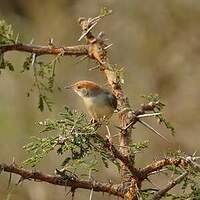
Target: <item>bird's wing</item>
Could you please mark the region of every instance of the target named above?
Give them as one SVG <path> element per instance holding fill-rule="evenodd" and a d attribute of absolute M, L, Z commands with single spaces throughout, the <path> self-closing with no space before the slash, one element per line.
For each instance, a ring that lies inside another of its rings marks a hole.
<path fill-rule="evenodd" d="M 114 94 L 113 94 L 109 92 L 110 93 L 109 104 L 115 109 L 117 109 L 117 99 Z"/>

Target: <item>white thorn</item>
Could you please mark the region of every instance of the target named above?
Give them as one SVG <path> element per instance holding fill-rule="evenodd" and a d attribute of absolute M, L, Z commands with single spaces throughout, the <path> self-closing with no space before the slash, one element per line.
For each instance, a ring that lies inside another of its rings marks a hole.
<path fill-rule="evenodd" d="M 105 50 L 111 47 L 112 46 L 114 45 L 112 44 L 109 45 L 105 47 L 104 46 L 104 50 Z"/>
<path fill-rule="evenodd" d="M 31 66 L 33 66 L 35 62 L 36 56 L 36 54 L 34 52 L 32 55 L 32 59 Z"/>
<path fill-rule="evenodd" d="M 107 124 L 106 127 L 108 133 L 107 137 L 110 143 L 111 141 L 112 143 L 112 139 L 109 127 L 108 126 Z"/>
<path fill-rule="evenodd" d="M 102 39 L 103 39 L 104 35 L 105 37 L 105 32 L 100 32 L 97 37 L 97 38 Z"/>
<path fill-rule="evenodd" d="M 88 28 L 86 32 L 82 34 L 78 40 L 79 41 L 81 41 L 83 37 L 85 37 L 94 26 L 96 26 L 97 22 L 96 22 Z"/>
<path fill-rule="evenodd" d="M 157 131 L 147 123 L 141 120 L 138 120 L 139 122 L 149 129 L 155 133 L 160 137 L 165 140 L 165 141 L 169 143 L 170 142 L 166 139 L 168 138 L 166 138 Z"/>
<path fill-rule="evenodd" d="M 30 42 L 29 43 L 29 44 L 33 44 L 34 41 L 33 37 Z"/>
<path fill-rule="evenodd" d="M 17 43 L 19 38 L 19 33 L 18 33 L 15 40 L 15 43 Z"/>
<path fill-rule="evenodd" d="M 99 65 L 89 68 L 89 71 L 91 71 L 95 69 L 97 69 L 101 66 Z"/>
<path fill-rule="evenodd" d="M 82 57 L 75 63 L 77 64 L 83 61 L 88 58 L 88 55 L 86 55 Z"/>
<path fill-rule="evenodd" d="M 90 194 L 89 200 L 92 200 L 93 193 L 93 189 L 92 187 Z"/>
<path fill-rule="evenodd" d="M 161 113 L 151 113 L 147 114 L 142 114 L 137 116 L 137 118 L 140 118 L 138 119 L 142 118 L 154 116 L 161 115 Z"/>

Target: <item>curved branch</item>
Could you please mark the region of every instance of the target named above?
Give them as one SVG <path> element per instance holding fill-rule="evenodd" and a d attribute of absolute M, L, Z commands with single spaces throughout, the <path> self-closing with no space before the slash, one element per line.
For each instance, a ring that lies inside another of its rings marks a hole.
<path fill-rule="evenodd" d="M 81 45 L 65 47 L 59 47 L 49 46 L 51 45 L 45 46 L 28 44 L 16 43 L 18 44 L 13 44 L 0 46 L 0 53 L 4 53 L 10 51 L 18 51 L 32 53 L 36 54 L 37 56 L 42 55 L 48 55 L 52 54 L 57 55 L 57 54 L 68 55 L 76 55 L 74 56 L 88 55 L 88 50 L 89 46 L 87 45 Z"/>
<path fill-rule="evenodd" d="M 183 180 L 184 180 L 184 178 L 189 174 L 186 172 L 184 173 L 183 174 L 179 176 L 175 179 L 167 184 L 168 185 L 164 186 L 166 187 L 160 190 L 154 194 L 151 200 L 158 200 L 165 196 L 166 193 L 178 184 Z"/>
<path fill-rule="evenodd" d="M 96 133 L 96 138 L 97 136 L 100 140 L 104 141 L 104 147 L 111 151 L 115 158 L 120 160 L 130 171 L 135 179 L 140 179 L 141 175 L 140 170 L 138 170 L 135 166 L 134 168 L 133 162 L 129 157 L 121 153 L 109 140 L 105 140 L 101 135 L 97 134 Z"/>
<path fill-rule="evenodd" d="M 184 168 L 188 167 L 188 165 L 189 165 L 195 169 L 196 171 L 200 172 L 200 167 L 197 163 L 193 162 L 196 160 L 195 157 L 193 158 L 190 156 L 189 156 L 185 158 L 181 157 L 182 158 L 166 158 L 159 161 L 155 161 L 148 165 L 140 171 L 143 180 L 147 178 L 152 172 L 158 171 L 165 167 L 170 165 L 181 166 Z"/>
<path fill-rule="evenodd" d="M 115 157 L 116 158 L 120 160 L 130 171 L 131 172 L 133 177 L 137 180 L 139 180 L 141 175 L 140 170 L 139 170 L 135 167 L 134 166 L 132 159 L 129 158 L 129 156 L 126 156 L 121 153 L 121 152 L 116 149 L 114 145 L 111 144 L 110 148 Z"/>
<path fill-rule="evenodd" d="M 75 189 L 79 188 L 91 190 L 92 189 L 97 192 L 106 192 L 106 193 L 121 197 L 123 197 L 123 194 L 119 189 L 121 185 L 117 184 L 104 183 L 93 181 L 81 180 L 77 179 L 73 180 L 68 180 L 70 179 L 65 180 L 61 177 L 42 173 L 37 171 L 35 172 L 21 168 L 20 168 L 13 164 L 9 165 L 5 164 L 0 164 L 0 169 L 3 171 L 12 173 L 20 175 L 22 178 L 23 179 L 31 180 L 36 181 L 44 181 L 44 182 L 56 185 L 63 186 L 67 186 L 72 188 Z"/>

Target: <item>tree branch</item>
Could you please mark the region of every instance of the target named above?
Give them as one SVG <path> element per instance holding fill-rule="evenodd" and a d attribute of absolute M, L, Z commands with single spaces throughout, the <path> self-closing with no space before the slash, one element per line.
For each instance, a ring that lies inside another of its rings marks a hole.
<path fill-rule="evenodd" d="M 13 44 L 0 46 L 0 53 L 4 53 L 10 51 L 18 51 L 32 53 L 36 54 L 37 56 L 42 55 L 49 55 L 51 54 L 56 55 L 60 54 L 65 55 L 73 55 L 77 56 L 88 55 L 88 50 L 89 46 L 87 45 L 81 45 L 65 47 L 59 47 L 49 46 L 51 45 L 45 46 L 28 44 L 16 43 L 18 44 Z"/>
<path fill-rule="evenodd" d="M 3 171 L 12 173 L 17 174 L 21 176 L 23 180 L 25 179 L 29 180 L 38 181 L 44 181 L 44 182 L 56 185 L 63 186 L 67 187 L 66 186 L 70 187 L 74 189 L 78 189 L 79 188 L 91 190 L 92 189 L 97 192 L 106 192 L 106 193 L 121 197 L 123 197 L 123 193 L 120 190 L 120 186 L 122 185 L 117 184 L 103 183 L 95 181 L 79 180 L 80 179 L 70 180 L 71 179 L 64 180 L 62 177 L 45 174 L 42 173 L 37 171 L 35 172 L 21 168 L 20 168 L 13 164 L 9 165 L 5 164 L 0 164 L 0 169 Z"/>
<path fill-rule="evenodd" d="M 159 161 L 155 161 L 148 165 L 139 172 L 141 172 L 141 176 L 143 180 L 147 178 L 152 172 L 158 171 L 165 167 L 170 165 L 181 166 L 184 168 L 188 167 L 188 165 L 189 165 L 195 169 L 196 171 L 200 172 L 200 165 L 199 165 L 193 161 L 197 160 L 196 159 L 190 156 L 189 156 L 185 158 L 184 157 L 178 158 L 166 158 Z"/>
<path fill-rule="evenodd" d="M 183 174 L 179 176 L 175 179 L 167 184 L 166 187 L 162 189 L 155 193 L 151 200 L 158 200 L 165 196 L 168 191 L 170 190 L 182 181 L 188 174 L 186 171 L 184 174 L 183 172 Z"/>
<path fill-rule="evenodd" d="M 123 154 L 117 149 L 116 148 L 109 140 L 105 140 L 101 135 L 97 134 L 96 133 L 96 137 L 97 137 L 105 143 L 104 147 L 111 151 L 115 158 L 120 160 L 130 171 L 135 179 L 139 180 L 141 175 L 140 170 L 138 170 L 138 169 L 134 167 L 132 160 L 127 156 L 126 156 Z"/>
<path fill-rule="evenodd" d="M 83 34 L 90 45 L 89 54 L 90 58 L 94 59 L 100 66 L 100 70 L 103 71 L 107 79 L 108 83 L 111 87 L 113 92 L 117 98 L 118 100 L 118 104 L 119 110 L 124 112 L 119 112 L 119 116 L 121 125 L 119 126 L 124 127 L 131 122 L 132 117 L 128 114 L 131 109 L 130 108 L 129 102 L 121 87 L 120 83 L 119 78 L 116 73 L 116 72 L 113 71 L 111 66 L 107 58 L 106 44 L 105 44 L 103 39 L 99 38 L 95 38 L 91 32 L 91 31 L 90 27 L 94 27 L 94 23 L 96 26 L 96 22 L 93 19 L 91 20 L 83 18 L 79 18 L 79 23 L 83 31 Z M 131 139 L 131 132 L 132 128 L 131 127 L 128 129 L 121 129 L 120 134 L 119 140 L 120 146 L 120 152 L 125 156 L 130 156 L 130 153 L 127 147 L 128 147 L 132 140 Z M 129 180 L 131 176 L 127 176 L 128 173 L 125 165 L 122 162 L 121 169 L 122 179 L 125 181 Z M 132 160 L 132 165 L 134 165 L 134 157 Z"/>

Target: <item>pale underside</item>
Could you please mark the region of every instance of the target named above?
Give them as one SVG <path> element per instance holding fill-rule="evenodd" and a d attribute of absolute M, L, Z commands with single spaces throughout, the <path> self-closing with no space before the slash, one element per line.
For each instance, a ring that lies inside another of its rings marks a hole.
<path fill-rule="evenodd" d="M 104 119 L 109 119 L 112 115 L 115 109 L 111 104 L 110 100 L 111 100 L 112 97 L 110 95 L 108 100 L 107 96 L 105 99 L 105 95 L 98 95 L 98 99 L 97 97 L 86 97 L 84 98 L 84 102 L 87 108 L 89 113 L 93 119 L 98 120 L 98 121 Z"/>

